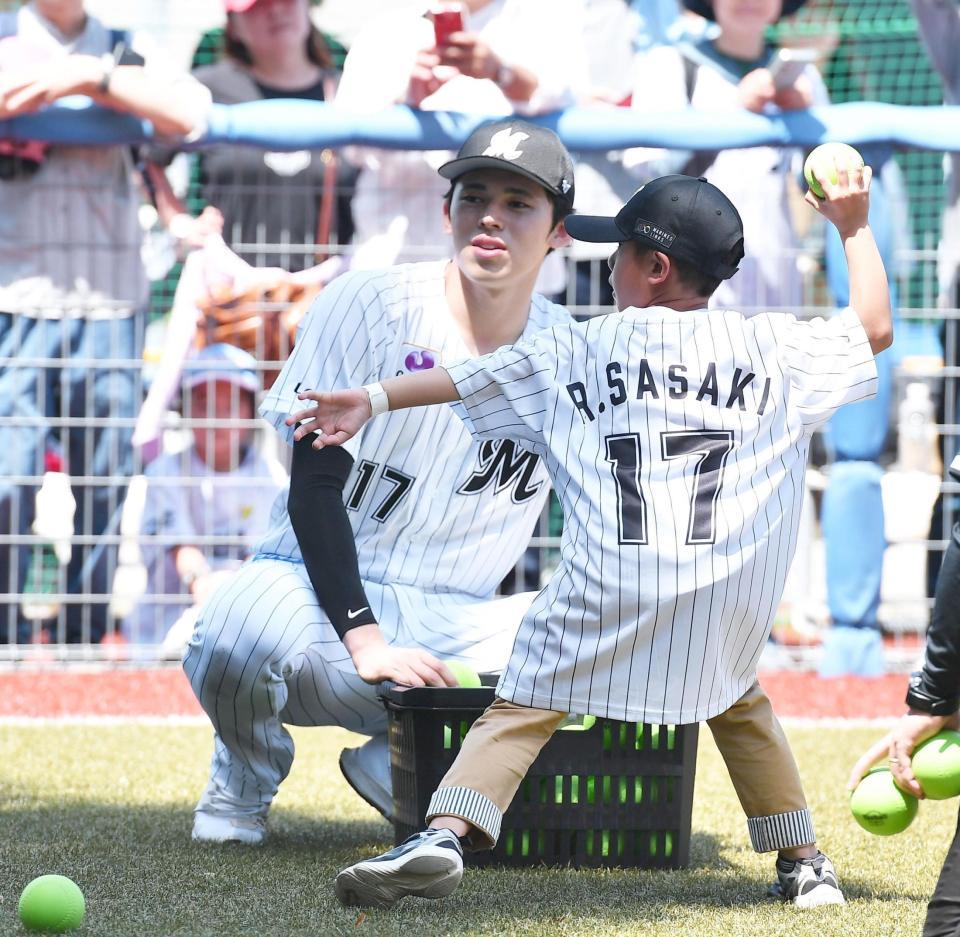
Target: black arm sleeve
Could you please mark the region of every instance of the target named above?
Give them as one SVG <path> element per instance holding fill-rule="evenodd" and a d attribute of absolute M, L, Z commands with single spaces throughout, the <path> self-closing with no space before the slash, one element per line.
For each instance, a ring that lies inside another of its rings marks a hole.
<path fill-rule="evenodd" d="M 911 707 L 934 715 L 949 715 L 956 711 L 960 702 L 960 523 L 953 528 L 951 541 L 947 548 L 937 582 L 934 606 L 926 640 L 926 650 L 923 669 L 912 675 L 906 701 Z"/>
<path fill-rule="evenodd" d="M 294 444 L 288 505 L 288 510 L 310 580 L 320 603 L 341 639 L 350 629 L 376 622 L 361 581 L 352 529 L 343 501 L 343 489 L 353 464 L 351 455 L 340 447 L 328 447 L 318 451 L 312 449 L 312 434 Z"/>

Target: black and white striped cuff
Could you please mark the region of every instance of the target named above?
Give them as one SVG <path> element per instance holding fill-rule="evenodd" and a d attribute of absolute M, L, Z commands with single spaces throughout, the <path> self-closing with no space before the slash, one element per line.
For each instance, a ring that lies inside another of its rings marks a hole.
<path fill-rule="evenodd" d="M 502 814 L 498 807 L 487 797 L 472 789 L 464 787 L 449 787 L 436 790 L 431 798 L 425 818 L 428 825 L 437 816 L 452 816 L 465 820 L 475 827 L 480 836 L 471 835 L 469 839 L 473 848 L 492 848 L 496 843 L 499 836 L 502 820 Z"/>
<path fill-rule="evenodd" d="M 813 844 L 816 840 L 811 816 L 809 809 L 805 809 L 774 815 L 748 818 L 748 828 L 752 846 L 756 852 L 761 853 Z"/>

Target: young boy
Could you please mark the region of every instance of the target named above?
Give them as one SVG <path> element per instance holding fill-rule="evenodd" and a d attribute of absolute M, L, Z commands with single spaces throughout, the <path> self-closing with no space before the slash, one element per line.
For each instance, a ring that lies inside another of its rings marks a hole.
<path fill-rule="evenodd" d="M 782 730 L 756 680 L 756 668 L 794 551 L 809 436 L 840 406 L 872 395 L 877 377 L 873 356 L 891 343 L 892 330 L 884 269 L 867 223 L 869 169 L 825 186 L 826 201 L 807 200 L 839 227 L 850 269 L 852 308 L 830 322 L 766 314 L 747 319 L 737 312 L 707 311 L 707 300 L 720 281 L 733 275 L 743 254 L 743 231 L 737 209 L 705 179 L 665 176 L 641 188 L 614 218 L 570 217 L 566 225 L 572 237 L 620 244 L 611 258 L 611 281 L 620 312 L 582 324 L 562 325 L 481 359 L 352 391 L 306 395 L 318 405 L 295 415 L 298 438 L 316 431 L 315 447 L 344 443 L 371 416 L 387 410 L 460 399 L 463 417 L 477 438 L 514 437 L 545 459 L 565 511 L 561 564 L 524 619 L 494 703 L 473 726 L 427 810 L 430 828 L 378 858 L 361 862 L 339 873 L 335 890 L 343 903 L 388 906 L 405 895 L 438 896 L 452 892 L 462 876 L 461 837 L 476 849 L 495 843 L 503 814 L 532 761 L 567 712 L 656 723 L 709 722 L 747 816 L 752 842 L 758 851 L 776 850 L 780 892 L 800 908 L 844 902 L 832 865 L 818 850 L 796 766 Z"/>

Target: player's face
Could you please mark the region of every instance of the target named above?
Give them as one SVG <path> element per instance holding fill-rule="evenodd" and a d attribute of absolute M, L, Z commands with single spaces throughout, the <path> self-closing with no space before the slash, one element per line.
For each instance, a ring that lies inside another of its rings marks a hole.
<path fill-rule="evenodd" d="M 619 311 L 629 307 L 644 308 L 649 305 L 652 293 L 645 268 L 638 262 L 642 256 L 635 242 L 629 241 L 620 244 L 607 261 L 610 271 L 609 281 L 614 293 L 614 300 Z"/>
<path fill-rule="evenodd" d="M 562 247 L 569 239 L 561 225 L 553 226 L 553 206 L 545 190 L 533 181 L 510 171 L 485 169 L 467 173 L 456 180 L 449 207 L 444 208 L 445 227 L 452 235 L 458 265 L 468 278 L 480 282 L 506 281 L 536 273 L 550 247 Z"/>
<path fill-rule="evenodd" d="M 240 422 L 253 419 L 253 394 L 228 381 L 217 380 L 199 384 L 190 390 L 186 416 L 194 420 L 232 420 L 236 422 L 228 426 L 195 426 L 192 430 L 197 456 L 215 471 L 224 472 L 232 470 L 240 464 L 243 450 L 252 432 L 251 427 Z"/>

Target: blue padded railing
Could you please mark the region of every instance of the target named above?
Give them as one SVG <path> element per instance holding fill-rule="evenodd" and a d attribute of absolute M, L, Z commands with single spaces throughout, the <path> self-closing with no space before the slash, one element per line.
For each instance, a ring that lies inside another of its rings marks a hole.
<path fill-rule="evenodd" d="M 572 108 L 531 118 L 535 122 L 555 129 L 571 150 L 584 152 L 613 150 L 633 146 L 710 150 L 766 145 L 810 147 L 830 140 L 857 145 L 884 144 L 913 149 L 960 152 L 960 106 L 915 107 L 866 102 L 854 102 L 768 116 L 742 111 L 702 111 L 693 109 L 645 115 L 626 108 Z M 233 105 L 213 105 L 207 132 L 193 147 L 222 143 L 241 143 L 276 150 L 314 149 L 358 144 L 402 150 L 456 149 L 483 117 L 449 112 L 426 112 L 399 105 L 376 113 L 353 114 L 321 102 L 298 100 L 272 100 Z M 0 122 L 0 138 L 34 139 L 55 143 L 88 144 L 135 144 L 155 139 L 150 123 L 92 105 L 86 97 L 67 98 L 38 113 Z"/>

